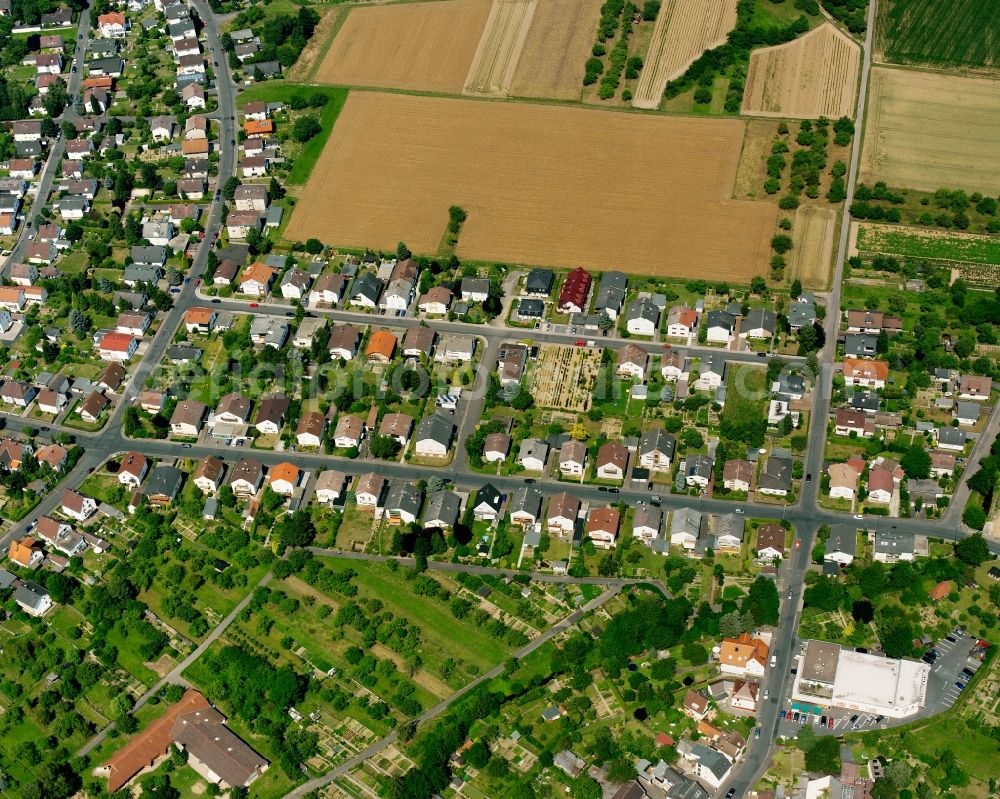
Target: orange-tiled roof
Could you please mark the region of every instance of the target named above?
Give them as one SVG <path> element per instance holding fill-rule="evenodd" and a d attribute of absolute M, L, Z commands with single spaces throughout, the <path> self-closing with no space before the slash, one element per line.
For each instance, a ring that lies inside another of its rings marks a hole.
<path fill-rule="evenodd" d="M 244 130 L 247 135 L 259 135 L 272 133 L 274 129 L 274 125 L 273 121 L 269 119 L 263 120 L 249 120 L 244 123 Z"/>
<path fill-rule="evenodd" d="M 273 483 L 279 480 L 284 480 L 295 486 L 299 480 L 300 470 L 296 466 L 288 462 L 284 462 L 275 466 L 271 471 L 269 479 L 269 483 Z"/>
<path fill-rule="evenodd" d="M 273 277 L 275 270 L 263 263 L 258 261 L 252 264 L 244 270 L 238 281 L 240 285 L 251 280 L 254 280 L 261 284 L 267 284 Z"/>
<path fill-rule="evenodd" d="M 164 715 L 150 723 L 146 729 L 135 736 L 101 766 L 108 772 L 108 791 L 113 794 L 144 768 L 148 767 L 159 757 L 167 753 L 173 742 L 171 732 L 174 722 L 180 715 L 210 707 L 208 701 L 197 691 L 188 689 L 181 700 L 167 709 Z"/>
<path fill-rule="evenodd" d="M 104 14 L 99 15 L 98 19 L 99 25 L 112 24 L 116 24 L 125 25 L 125 14 L 118 12 L 109 12 Z"/>
<path fill-rule="evenodd" d="M 768 645 L 763 641 L 752 637 L 744 631 L 738 638 L 723 638 L 720 653 L 720 664 L 743 667 L 752 660 L 756 660 L 762 665 L 766 663 L 768 652 Z"/>
<path fill-rule="evenodd" d="M 214 312 L 210 309 L 202 307 L 194 307 L 187 310 L 185 314 L 185 321 L 190 324 L 205 325 L 210 323 Z"/>
<path fill-rule="evenodd" d="M 383 356 L 387 359 L 391 359 L 395 351 L 397 340 L 395 336 L 390 332 L 386 330 L 378 330 L 372 334 L 366 349 L 366 355 L 379 355 Z"/>
<path fill-rule="evenodd" d="M 207 139 L 201 138 L 203 139 L 190 139 L 182 141 L 182 154 L 196 154 L 207 153 L 209 150 L 209 143 Z"/>
<path fill-rule="evenodd" d="M 929 592 L 930 598 L 934 601 L 939 601 L 948 595 L 952 589 L 952 581 L 941 581 Z"/>
<path fill-rule="evenodd" d="M 845 359 L 843 365 L 843 372 L 845 377 L 886 380 L 889 373 L 889 364 L 884 361 L 855 359 Z"/>
<path fill-rule="evenodd" d="M 100 349 L 111 352 L 127 352 L 131 345 L 134 337 L 130 334 L 114 332 L 111 332 L 104 335 L 100 344 Z"/>
<path fill-rule="evenodd" d="M 83 80 L 81 85 L 84 89 L 91 88 L 98 88 L 111 89 L 113 85 L 113 78 L 108 76 L 101 76 L 99 77 L 89 77 Z"/>
<path fill-rule="evenodd" d="M 25 536 L 21 541 L 15 539 L 11 542 L 8 554 L 9 559 L 23 567 L 27 567 L 33 554 L 35 541 L 29 536 Z"/>

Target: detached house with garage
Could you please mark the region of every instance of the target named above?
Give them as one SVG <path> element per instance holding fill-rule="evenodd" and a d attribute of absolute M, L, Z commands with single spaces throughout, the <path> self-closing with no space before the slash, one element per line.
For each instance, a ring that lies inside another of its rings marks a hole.
<path fill-rule="evenodd" d="M 609 549 L 614 547 L 620 524 L 620 513 L 616 508 L 592 508 L 588 515 L 585 527 L 586 536 L 599 548 Z"/>

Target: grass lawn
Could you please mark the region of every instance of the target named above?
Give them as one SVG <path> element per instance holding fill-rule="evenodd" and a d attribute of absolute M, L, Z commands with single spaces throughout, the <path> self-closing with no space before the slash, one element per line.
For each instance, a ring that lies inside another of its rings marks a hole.
<path fill-rule="evenodd" d="M 146 666 L 145 662 L 135 649 L 143 641 L 137 636 L 130 638 L 125 638 L 117 628 L 108 631 L 107 642 L 116 647 L 118 654 L 118 660 L 122 667 L 147 686 L 153 685 L 157 679 L 156 673 Z"/>
<path fill-rule="evenodd" d="M 424 643 L 422 647 L 425 662 L 436 671 L 439 664 L 450 657 L 476 664 L 484 671 L 502 662 L 510 652 L 505 645 L 477 629 L 470 623 L 456 619 L 442 604 L 429 598 L 417 596 L 410 591 L 402 571 L 392 572 L 381 563 L 353 562 L 346 563 L 335 562 L 329 565 L 337 572 L 352 568 L 358 575 L 354 581 L 359 589 L 359 595 L 376 597 L 382 601 L 387 609 L 420 628 Z"/>

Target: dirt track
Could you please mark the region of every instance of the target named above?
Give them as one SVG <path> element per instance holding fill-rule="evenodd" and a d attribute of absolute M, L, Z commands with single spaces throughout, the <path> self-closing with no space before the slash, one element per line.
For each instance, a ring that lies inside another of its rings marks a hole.
<path fill-rule="evenodd" d="M 587 109 L 359 92 L 351 94 L 291 219 L 286 235 L 294 240 L 315 237 L 332 244 L 392 248 L 402 239 L 417 253 L 435 253 L 447 225 L 447 207 L 458 204 L 469 212 L 458 246 L 459 256 L 510 263 L 618 268 L 637 273 L 706 277 L 742 282 L 766 272 L 776 212 L 774 204 L 729 200 L 745 124 L 737 120 L 702 120 L 633 115 Z"/>

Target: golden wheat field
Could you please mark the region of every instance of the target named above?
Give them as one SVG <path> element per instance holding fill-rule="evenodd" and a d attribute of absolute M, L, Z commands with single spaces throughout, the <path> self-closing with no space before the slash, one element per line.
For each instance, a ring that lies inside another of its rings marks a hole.
<path fill-rule="evenodd" d="M 790 254 L 788 276 L 789 280 L 799 279 L 806 289 L 821 290 L 827 287 L 833 254 L 836 213 L 834 207 L 805 204 L 796 209 L 793 231 L 794 246 Z"/>
<path fill-rule="evenodd" d="M 317 238 L 331 244 L 356 247 L 392 248 L 402 239 L 417 253 L 435 253 L 446 230 L 449 205 L 461 205 L 468 213 L 457 249 L 460 257 L 511 263 L 618 268 L 638 273 L 709 277 L 741 282 L 766 272 L 777 209 L 772 203 L 729 200 L 744 132 L 743 121 L 642 116 L 590 109 L 364 92 L 351 93 L 291 218 L 286 234 L 291 239 Z"/>
<path fill-rule="evenodd" d="M 433 2 L 409 3 L 352 8 L 313 79 L 321 83 L 461 93 L 491 9 L 490 0 L 437 0 Z"/>
<path fill-rule="evenodd" d="M 464 89 L 464 93 L 488 96 L 506 96 L 513 80 L 523 46 L 530 28 L 538 0 L 494 0 L 491 11 L 467 76 Z"/>
<path fill-rule="evenodd" d="M 742 105 L 742 113 L 766 116 L 813 118 L 824 116 L 835 118 L 844 115 L 853 115 L 860 65 L 860 47 L 830 22 L 826 22 L 800 38 L 782 45 L 755 50 L 751 55 Z"/>
<path fill-rule="evenodd" d="M 737 0 L 663 0 L 655 22 L 652 38 L 639 79 L 632 103 L 635 108 L 654 109 L 659 107 L 667 82 L 682 75 L 689 65 L 705 51 L 723 43 L 736 22 Z"/>
<path fill-rule="evenodd" d="M 516 97 L 579 100 L 582 94 L 584 66 L 594 43 L 600 14 L 601 0 L 538 0 L 530 27 L 522 49 L 509 94 Z"/>
<path fill-rule="evenodd" d="M 1000 82 L 993 80 L 900 69 L 878 67 L 871 70 L 870 93 L 861 167 L 861 178 L 866 181 L 884 181 L 893 186 L 932 191 L 942 187 L 995 194 L 1000 192 Z"/>

